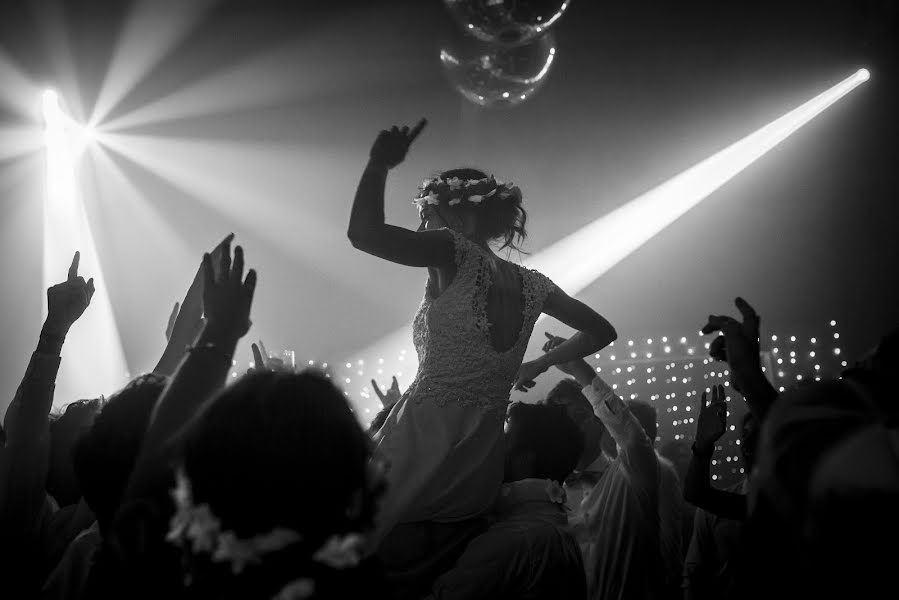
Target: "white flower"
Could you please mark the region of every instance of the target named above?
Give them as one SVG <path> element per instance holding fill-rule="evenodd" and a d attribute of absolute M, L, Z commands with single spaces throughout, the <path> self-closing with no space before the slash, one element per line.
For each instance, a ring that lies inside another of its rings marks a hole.
<path fill-rule="evenodd" d="M 194 553 L 205 552 L 212 552 L 216 545 L 216 539 L 220 532 L 220 522 L 214 515 L 207 504 L 202 504 L 192 509 L 185 531 L 185 535 L 191 542 L 192 550 Z"/>
<path fill-rule="evenodd" d="M 446 181 L 450 188 L 450 190 L 454 190 L 460 188 L 462 185 L 462 180 L 456 176 L 451 178 Z"/>
<path fill-rule="evenodd" d="M 226 531 L 219 536 L 218 540 L 218 544 L 212 555 L 212 562 L 230 562 L 233 574 L 238 575 L 243 571 L 247 564 L 251 563 L 258 564 L 261 560 L 252 545 L 252 541 L 246 541 L 238 539 L 233 531 Z"/>
<path fill-rule="evenodd" d="M 466 181 L 466 186 L 471 186 L 476 185 L 485 181 L 487 180 L 483 179 L 479 180 L 475 179 L 470 179 Z"/>
<path fill-rule="evenodd" d="M 345 536 L 339 536 L 335 535 L 328 539 L 326 543 L 317 551 L 313 555 L 313 560 L 326 564 L 333 568 L 340 569 L 355 566 L 361 561 L 361 552 L 364 539 L 358 534 L 352 533 Z"/>
<path fill-rule="evenodd" d="M 467 199 L 471 202 L 476 203 L 480 203 L 484 198 L 484 196 L 480 195 L 472 195 Z"/>
<path fill-rule="evenodd" d="M 457 205 L 457 204 L 461 203 L 461 198 L 453 198 L 448 201 L 448 205 L 453 206 Z"/>
<path fill-rule="evenodd" d="M 565 491 L 557 481 L 551 480 L 547 480 L 545 490 L 550 501 L 564 506 L 566 502 L 566 495 Z"/>
<path fill-rule="evenodd" d="M 309 578 L 301 578 L 290 583 L 280 590 L 278 594 L 271 599 L 273 600 L 303 600 L 313 595 L 315 590 L 315 581 Z"/>

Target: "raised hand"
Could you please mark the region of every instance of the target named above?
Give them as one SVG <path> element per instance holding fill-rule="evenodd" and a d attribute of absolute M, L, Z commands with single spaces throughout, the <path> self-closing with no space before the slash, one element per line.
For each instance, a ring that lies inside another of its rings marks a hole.
<path fill-rule="evenodd" d="M 386 393 L 382 393 L 378 384 L 373 378 L 371 381 L 372 387 L 379 398 L 384 409 L 390 409 L 400 400 L 402 396 L 396 376 L 392 377 L 392 384 Z"/>
<path fill-rule="evenodd" d="M 219 262 L 218 269 L 214 267 L 210 253 L 203 256 L 204 283 L 203 303 L 207 321 L 206 328 L 218 334 L 238 339 L 247 333 L 251 324 L 249 316 L 257 279 L 255 270 L 250 269 L 244 280 L 244 254 L 241 246 L 235 247 L 233 263 L 231 257 L 230 240 L 226 240 Z"/>
<path fill-rule="evenodd" d="M 84 278 L 78 275 L 78 271 L 80 260 L 80 252 L 76 252 L 68 272 L 67 281 L 50 287 L 47 291 L 48 307 L 48 313 L 44 327 L 44 332 L 61 337 L 65 336 L 72 324 L 80 318 L 88 306 L 95 291 L 93 277 L 86 282 Z"/>
<path fill-rule="evenodd" d="M 374 143 L 370 152 L 370 160 L 389 169 L 393 168 L 400 164 L 405 158 L 411 144 L 418 136 L 427 124 L 427 120 L 423 118 L 411 130 L 407 125 L 401 128 L 394 126 L 389 130 L 381 131 Z"/>
<path fill-rule="evenodd" d="M 725 401 L 725 394 L 723 386 L 715 384 L 712 388 L 711 401 L 707 404 L 707 392 L 702 393 L 699 407 L 697 427 L 695 437 L 696 450 L 701 454 L 713 454 L 714 446 L 717 441 L 726 431 L 727 408 Z"/>
<path fill-rule="evenodd" d="M 566 341 L 568 340 L 559 336 L 556 336 L 548 332 L 544 332 L 548 341 L 543 345 L 542 350 L 544 353 L 548 353 Z M 580 361 L 571 361 L 554 365 L 558 369 L 564 373 L 571 376 L 575 376 L 577 366 Z"/>
<path fill-rule="evenodd" d="M 259 340 L 258 345 L 254 342 L 251 346 L 254 359 L 254 366 L 246 372 L 251 373 L 258 373 L 270 371 L 291 371 L 292 369 L 284 363 L 281 359 L 270 356 L 262 340 Z"/>
<path fill-rule="evenodd" d="M 518 371 L 513 387 L 518 391 L 527 392 L 536 385 L 536 378 L 547 370 L 547 365 L 540 360 L 524 361 Z"/>
<path fill-rule="evenodd" d="M 742 323 L 729 316 L 723 315 L 710 315 L 707 323 L 701 330 L 705 334 L 721 331 L 724 335 L 717 338 L 710 344 L 710 354 L 715 360 L 726 361 L 736 370 L 742 367 L 751 368 L 756 368 L 760 367 L 759 348 L 759 336 L 760 318 L 754 309 L 743 299 L 738 297 L 735 303 L 743 318 Z"/>

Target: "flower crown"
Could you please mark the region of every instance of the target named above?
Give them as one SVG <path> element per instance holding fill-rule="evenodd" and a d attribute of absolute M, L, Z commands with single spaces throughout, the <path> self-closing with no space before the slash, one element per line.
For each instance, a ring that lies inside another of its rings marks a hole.
<path fill-rule="evenodd" d="M 277 527 L 267 533 L 241 539 L 232 530 L 223 531 L 220 520 L 215 516 L 208 504 L 194 505 L 191 484 L 183 469 L 179 468 L 176 472 L 176 486 L 171 492 L 176 508 L 166 540 L 178 545 L 188 542 L 191 553 L 208 553 L 214 563 L 230 562 L 232 574 L 239 575 L 248 564 L 260 564 L 264 555 L 274 553 L 303 540 L 302 536 L 295 531 L 285 528 Z M 364 540 L 360 534 L 351 533 L 344 536 L 333 535 L 311 556 L 314 561 L 339 569 L 356 566 L 360 562 Z M 272 600 L 299 600 L 310 597 L 315 591 L 314 580 L 305 577 L 289 582 Z"/>
<path fill-rule="evenodd" d="M 419 188 L 420 192 L 413 200 L 413 204 L 420 207 L 430 204 L 437 205 L 445 201 L 450 206 L 455 206 L 464 201 L 478 207 L 485 199 L 495 196 L 505 199 L 515 196 L 520 203 L 521 197 L 521 190 L 512 183 L 499 181 L 492 176 L 479 179 L 470 179 L 464 180 L 458 177 L 444 178 L 439 176 L 424 180 Z"/>

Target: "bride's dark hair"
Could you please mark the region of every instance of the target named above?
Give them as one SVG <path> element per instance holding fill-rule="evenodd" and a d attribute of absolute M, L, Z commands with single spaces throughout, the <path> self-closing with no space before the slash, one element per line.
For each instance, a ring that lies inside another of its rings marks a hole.
<path fill-rule="evenodd" d="M 446 207 L 450 210 L 461 210 L 470 211 L 476 215 L 476 233 L 488 241 L 502 241 L 501 249 L 509 248 L 520 251 L 520 245 L 526 237 L 526 228 L 527 214 L 522 205 L 522 196 L 518 188 L 512 188 L 508 194 L 495 194 L 475 207 L 466 202 Z M 481 170 L 471 168 L 457 168 L 440 173 L 440 179 L 458 178 L 464 181 L 485 179 L 489 176 Z"/>

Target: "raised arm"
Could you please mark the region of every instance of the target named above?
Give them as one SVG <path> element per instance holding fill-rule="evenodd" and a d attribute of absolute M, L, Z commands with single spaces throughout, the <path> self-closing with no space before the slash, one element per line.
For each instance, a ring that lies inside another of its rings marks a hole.
<path fill-rule="evenodd" d="M 719 385 L 713 387 L 711 402 L 707 405 L 707 395 L 704 391 L 701 397 L 696 434 L 692 450 L 692 456 L 684 482 L 684 499 L 691 504 L 717 516 L 737 520 L 745 520 L 747 511 L 747 501 L 744 495 L 717 489 L 710 485 L 710 465 L 717 440 L 723 435 L 726 429 L 726 417 L 727 409 L 724 400 L 725 395 L 724 388 Z"/>
<path fill-rule="evenodd" d="M 452 266 L 455 253 L 452 236 L 446 230 L 428 231 L 413 231 L 385 223 L 384 196 L 387 172 L 403 161 L 410 145 L 421 132 L 427 121 L 423 119 L 411 130 L 407 127 L 381 131 L 373 146 L 368 163 L 360 180 L 354 200 L 347 235 L 354 247 L 367 253 L 403 265 L 423 267 Z"/>
<path fill-rule="evenodd" d="M 6 445 L 0 457 L 0 537 L 8 548 L 16 548 L 17 560 L 28 562 L 36 559 L 32 552 L 40 548 L 34 538 L 39 534 L 38 520 L 46 497 L 46 484 L 50 446 L 49 413 L 52 406 L 61 350 L 68 331 L 86 310 L 94 292 L 93 279 L 86 281 L 78 273 L 80 254 L 76 252 L 65 282 L 55 285 L 47 290 L 48 312 L 38 343 L 14 398 L 5 415 Z M 10 562 L 10 575 L 22 575 L 30 570 L 20 571 Z M 8 581 L 3 584 L 15 588 L 15 584 Z"/>
<path fill-rule="evenodd" d="M 203 292 L 206 323 L 194 346 L 181 363 L 154 409 L 138 460 L 129 482 L 127 497 L 139 494 L 147 483 L 152 482 L 166 464 L 162 452 L 170 438 L 191 418 L 208 398 L 224 385 L 238 340 L 246 334 L 250 326 L 249 315 L 256 283 L 256 272 L 251 269 L 244 280 L 244 259 L 242 247 L 236 247 L 232 264 L 230 248 L 226 243 L 217 277 L 209 254 L 204 255 L 204 287 Z"/>
<path fill-rule="evenodd" d="M 160 359 L 152 372 L 171 377 L 187 350 L 196 340 L 203 326 L 203 285 L 204 279 L 203 264 L 201 263 L 189 288 L 182 302 L 176 305 L 170 317 L 166 333 L 167 344 Z M 211 254 L 211 258 L 213 266 L 221 264 L 222 254 L 233 240 L 235 234 L 231 233 L 222 240 L 213 250 Z"/>
<path fill-rule="evenodd" d="M 617 333 L 613 326 L 603 317 L 584 303 L 569 296 L 558 287 L 554 287 L 544 302 L 543 312 L 578 331 L 568 340 L 561 338 L 554 339 L 561 340 L 548 349 L 544 346 L 544 354 L 532 361 L 528 361 L 522 364 L 514 387 L 523 392 L 535 385 L 534 379 L 553 366 L 571 362 L 597 352 L 617 339 Z"/>
<path fill-rule="evenodd" d="M 760 318 L 756 311 L 744 299 L 737 297 L 735 303 L 743 318 L 742 323 L 729 316 L 717 315 L 710 315 L 707 323 L 701 331 L 706 334 L 722 331 L 723 335 L 719 336 L 711 343 L 710 354 L 713 359 L 727 362 L 731 368 L 734 386 L 744 397 L 755 418 L 761 423 L 777 396 L 777 392 L 765 377 L 761 369 L 760 354 Z"/>

